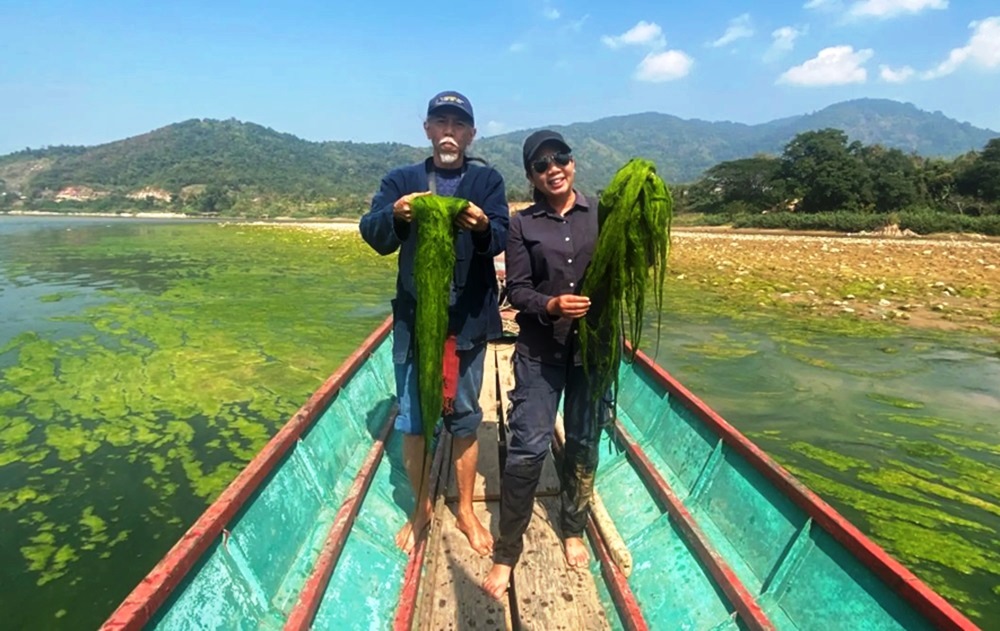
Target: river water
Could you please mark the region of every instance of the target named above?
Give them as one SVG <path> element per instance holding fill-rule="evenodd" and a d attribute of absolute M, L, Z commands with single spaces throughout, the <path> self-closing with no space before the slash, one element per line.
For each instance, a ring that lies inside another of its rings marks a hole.
<path fill-rule="evenodd" d="M 394 280 L 393 258 L 373 255 L 353 232 L 336 233 L 190 221 L 0 217 L 0 533 L 0 606 L 11 628 L 89 629 L 98 626 L 263 444 L 386 314 Z M 990 341 L 959 335 L 927 336 L 909 332 L 887 338 L 835 337 L 789 322 L 698 317 L 668 299 L 657 360 L 688 387 L 936 589 L 983 626 L 1000 615 L 1000 359 Z M 654 333 L 645 334 L 650 353 Z"/>

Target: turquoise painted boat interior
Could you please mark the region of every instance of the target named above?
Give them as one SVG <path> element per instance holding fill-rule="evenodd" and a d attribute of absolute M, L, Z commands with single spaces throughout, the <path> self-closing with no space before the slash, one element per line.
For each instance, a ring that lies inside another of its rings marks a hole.
<path fill-rule="evenodd" d="M 622 364 L 618 417 L 697 522 L 715 550 L 733 570 L 778 629 L 829 629 L 832 620 L 851 630 L 928 629 L 933 627 L 737 453 L 726 446 L 697 416 L 637 364 Z M 315 563 L 331 525 L 375 439 L 392 411 L 394 391 L 390 336 L 382 342 L 227 526 L 228 536 L 218 539 L 157 613 L 148 628 L 168 630 L 235 629 L 282 629 Z M 603 434 L 596 487 L 632 555 L 634 568 L 628 581 L 650 629 L 738 630 L 746 628 L 729 599 L 622 449 Z M 393 432 L 317 611 L 313 628 L 391 628 L 408 558 L 394 546 L 393 536 L 412 507 L 412 496 L 402 464 L 400 434 Z M 612 628 L 623 628 L 595 556 L 590 567 Z"/>
<path fill-rule="evenodd" d="M 856 631 L 934 628 L 925 618 L 916 612 L 737 453 L 729 448 L 677 398 L 672 396 L 637 364 L 621 364 L 619 418 L 697 522 L 717 552 L 724 558 L 778 629 L 830 629 L 831 622 Z M 634 570 L 628 580 L 650 628 L 691 629 L 743 629 L 732 605 L 662 505 L 658 502 L 622 449 L 603 433 L 596 487 L 633 557 Z M 603 597 L 609 619 L 617 620 L 610 596 Z M 595 560 L 590 569 L 600 584 L 601 569 Z"/>
<path fill-rule="evenodd" d="M 228 525 L 229 537 L 218 539 L 158 612 L 148 627 L 161 630 L 246 629 L 282 629 L 315 562 L 338 511 L 379 432 L 391 412 L 394 396 L 390 334 L 353 376 Z M 388 628 L 392 623 L 408 557 L 392 543 L 396 529 L 404 522 L 412 501 L 401 458 L 401 437 L 393 433 L 332 576 L 315 621 L 316 628 Z"/>

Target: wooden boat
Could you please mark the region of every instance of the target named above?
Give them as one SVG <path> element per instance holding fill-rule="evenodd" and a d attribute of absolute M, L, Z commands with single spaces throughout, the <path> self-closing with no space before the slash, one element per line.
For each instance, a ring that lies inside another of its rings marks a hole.
<path fill-rule="evenodd" d="M 566 568 L 557 534 L 558 480 L 548 458 L 523 556 L 504 602 L 491 601 L 478 587 L 491 562 L 474 554 L 454 525 L 449 435 L 441 435 L 434 452 L 431 489 L 436 511 L 430 530 L 411 555 L 404 555 L 392 542 L 413 502 L 400 461 L 400 437 L 393 432 L 394 394 L 391 358 L 391 324 L 387 319 L 284 426 L 110 616 L 102 629 L 521 629 L 976 629 L 967 619 L 642 353 L 621 367 L 621 405 L 612 435 L 604 436 L 596 485 L 603 522 L 587 527 L 593 557 L 589 573 Z M 476 510 L 496 531 L 500 467 L 504 448 L 504 416 L 512 347 L 510 339 L 490 344 L 482 401 L 486 417 L 480 435 L 480 468 L 475 495 Z M 611 559 L 622 543 L 632 559 L 631 570 Z"/>

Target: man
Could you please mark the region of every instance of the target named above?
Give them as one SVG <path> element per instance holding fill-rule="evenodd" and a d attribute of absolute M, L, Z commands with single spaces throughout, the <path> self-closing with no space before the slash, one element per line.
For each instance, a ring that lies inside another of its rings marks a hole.
<path fill-rule="evenodd" d="M 415 295 L 414 272 L 415 239 L 410 202 L 417 196 L 431 194 L 459 197 L 471 203 L 457 218 L 456 258 L 449 311 L 449 331 L 457 336 L 458 382 L 452 411 L 444 417 L 445 426 L 453 436 L 453 452 L 459 498 L 457 524 L 477 553 L 487 555 L 492 550 L 493 538 L 473 512 L 472 499 L 478 456 L 476 433 L 483 416 L 478 400 L 482 382 L 487 340 L 502 336 L 493 258 L 505 250 L 509 217 L 503 178 L 494 168 L 473 163 L 465 154 L 476 134 L 473 109 L 468 99 L 459 93 L 446 90 L 429 101 L 424 128 L 432 147 L 432 156 L 420 163 L 391 170 L 383 179 L 367 213 L 361 219 L 360 230 L 364 240 L 383 256 L 399 251 L 396 296 L 392 301 L 394 321 L 393 353 L 399 409 L 395 427 L 404 434 L 403 459 L 416 500 L 414 512 L 396 536 L 396 544 L 408 554 L 430 520 L 432 510 L 428 494 L 429 458 L 425 457 L 414 352 Z"/>

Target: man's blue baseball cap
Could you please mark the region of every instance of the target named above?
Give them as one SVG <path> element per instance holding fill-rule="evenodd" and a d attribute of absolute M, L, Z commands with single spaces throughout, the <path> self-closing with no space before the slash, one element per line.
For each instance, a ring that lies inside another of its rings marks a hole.
<path fill-rule="evenodd" d="M 431 99 L 428 105 L 427 116 L 431 115 L 439 110 L 448 109 L 456 110 L 468 118 L 470 123 L 474 124 L 474 117 L 472 105 L 468 99 L 463 95 L 454 91 L 445 91 L 438 94 Z"/>

